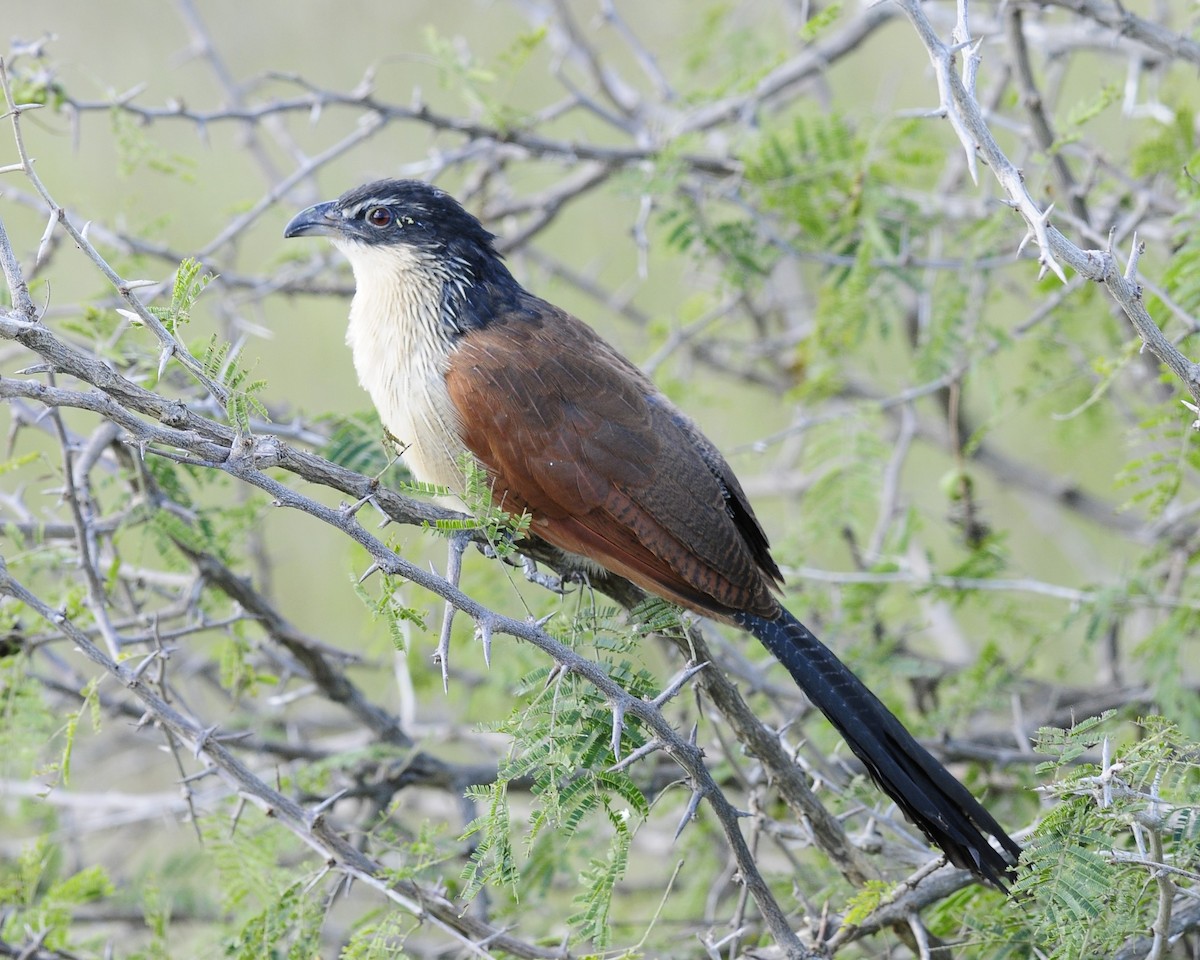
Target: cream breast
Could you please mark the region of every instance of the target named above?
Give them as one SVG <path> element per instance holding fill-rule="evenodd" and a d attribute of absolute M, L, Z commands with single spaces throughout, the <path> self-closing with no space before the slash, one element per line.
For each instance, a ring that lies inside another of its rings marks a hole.
<path fill-rule="evenodd" d="M 467 450 L 461 442 L 458 417 L 445 386 L 445 374 L 453 344 L 438 315 L 443 280 L 417 252 L 406 246 L 375 246 L 344 241 L 334 241 L 353 267 L 356 284 L 346 335 L 360 384 L 369 393 L 386 429 L 402 444 L 404 462 L 418 480 L 463 492 Z"/>

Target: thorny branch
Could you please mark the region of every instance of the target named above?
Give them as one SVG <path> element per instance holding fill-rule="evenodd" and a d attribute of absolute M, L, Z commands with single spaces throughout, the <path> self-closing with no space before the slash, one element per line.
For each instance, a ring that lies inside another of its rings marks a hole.
<path fill-rule="evenodd" d="M 264 276 L 239 268 L 238 247 L 248 227 L 315 188 L 315 175 L 397 123 L 426 129 L 440 138 L 437 149 L 390 172 L 427 178 L 466 169 L 467 196 L 487 219 L 503 223 L 503 248 L 638 328 L 655 322 L 626 289 L 614 291 L 529 242 L 613 178 L 672 163 L 688 197 L 712 196 L 752 212 L 787 262 L 843 271 L 861 262 L 855 251 L 802 249 L 747 197 L 742 154 L 729 148 L 819 90 L 829 66 L 852 55 L 903 9 L 931 55 L 945 115 L 967 150 L 958 178 L 985 161 L 1026 223 L 1043 268 L 1064 277 L 1063 265 L 1105 284 L 1151 350 L 1200 398 L 1197 369 L 1144 311 L 1137 274 L 1142 238 L 1161 239 L 1170 199 L 1145 184 L 1111 207 L 1130 209 L 1104 247 L 1104 207 L 1083 202 L 1103 158 L 1076 145 L 1054 152 L 1053 90 L 1038 78 L 1031 30 L 1055 52 L 1105 40 L 1109 47 L 1200 63 L 1195 41 L 1100 0 L 1054 0 L 1090 24 L 1091 34 L 1046 25 L 1032 6 L 1012 5 L 999 22 L 961 2 L 949 20 L 935 4 L 879 3 L 845 15 L 745 86 L 715 98 L 683 98 L 677 79 L 607 0 L 596 22 L 583 24 L 567 4 L 527 2 L 531 20 L 547 22 L 562 96 L 513 124 L 390 100 L 369 71 L 353 91 L 325 90 L 302 76 L 272 76 L 240 83 L 190 0 L 179 0 L 192 45 L 227 97 L 222 108 L 142 104 L 139 91 L 98 101 L 61 93 L 77 137 L 88 117 L 118 112 L 142 124 L 190 123 L 202 139 L 218 124 L 238 124 L 265 183 L 255 201 L 194 250 L 176 250 L 57 205 L 20 137 L 22 116 L 39 105 L 16 104 L 4 83 L 20 163 L 3 169 L 24 174 L 33 191 L 2 184 L 0 197 L 48 218 L 31 272 L 24 275 L 0 222 L 0 258 L 14 308 L 0 313 L 0 335 L 25 371 L 0 380 L 15 428 L 48 430 L 62 459 L 67 522 L 48 521 L 28 507 L 23 490 L 0 495 L 8 530 L 26 547 L 46 546 L 65 562 L 82 564 L 94 626 L 79 626 L 0 565 L 0 591 L 21 599 L 50 626 L 21 623 L 17 640 L 59 672 L 44 685 L 71 699 L 87 681 L 61 654 L 61 635 L 121 685 L 98 693 L 105 709 L 158 726 L 171 745 L 191 748 L 206 774 L 276 817 L 343 875 L 356 877 L 472 955 L 566 956 L 471 913 L 430 885 L 385 882 L 383 862 L 346 840 L 370 821 L 334 825 L 345 797 L 371 796 L 376 814 L 389 804 L 401 778 L 354 784 L 307 810 L 270 783 L 267 762 L 332 755 L 305 740 L 207 729 L 184 686 L 165 669 L 175 641 L 252 622 L 262 628 L 265 654 L 307 685 L 279 698 L 317 696 L 341 706 L 365 739 L 400 748 L 412 779 L 457 793 L 494 775 L 494 765 L 454 765 L 420 747 L 423 738 L 349 679 L 346 656 L 292 623 L 262 589 L 213 552 L 173 538 L 191 574 L 135 568 L 113 550 L 113 535 L 158 510 L 194 522 L 192 510 L 157 488 L 148 464 L 161 457 L 227 475 L 333 527 L 365 548 L 377 568 L 440 595 L 491 633 L 525 639 L 607 696 L 616 717 L 637 717 L 653 734 L 650 752 L 668 753 L 717 816 L 742 884 L 728 951 L 745 941 L 745 892 L 752 893 L 774 939 L 791 956 L 811 955 L 793 931 L 830 952 L 879 930 L 892 930 L 923 956 L 938 951 L 915 917 L 968 882 L 960 872 L 922 868 L 854 928 L 802 900 L 804 918 L 788 917 L 758 866 L 764 844 L 783 832 L 753 804 L 753 856 L 725 781 L 715 782 L 695 741 L 681 735 L 661 706 L 630 697 L 598 667 L 531 624 L 504 618 L 398 555 L 347 510 L 330 507 L 280 481 L 281 475 L 331 489 L 397 523 L 418 526 L 460 515 L 409 497 L 303 449 L 326 438 L 311 423 L 253 424 L 246 436 L 218 418 L 226 393 L 148 307 L 172 282 L 123 280 L 92 243 L 174 268 L 188 254 L 214 271 L 235 329 L 250 328 L 239 308 L 278 293 L 345 297 L 351 288 L 322 255 Z M 795 494 L 811 487 L 811 476 L 781 467 L 817 428 L 876 410 L 895 425 L 896 440 L 871 537 L 855 572 L 837 574 L 807 566 L 788 573 L 842 590 L 905 584 L 917 591 L 1010 591 L 1090 610 L 1104 607 L 1108 593 L 1038 579 L 943 576 L 902 558 L 895 573 L 865 568 L 885 555 L 908 513 L 903 473 L 921 443 L 950 452 L 1007 484 L 1140 544 L 1175 540 L 1174 557 L 1186 557 L 1200 504 L 1181 502 L 1151 523 L 1122 512 L 1071 478 L 1055 476 L 980 439 L 965 458 L 969 423 L 931 421 L 925 402 L 962 389 L 975 367 L 1042 324 L 1079 286 L 1076 277 L 1028 318 L 929 380 L 899 387 L 847 380 L 831 406 L 755 443 L 759 449 L 780 448 L 780 470 L 746 485 Z M 793 717 L 803 705 L 720 636 L 697 627 L 672 639 L 687 659 L 714 663 L 691 680 L 717 731 L 728 729 L 738 742 L 716 739 L 741 788 L 756 798 L 770 783 L 800 824 L 801 842 L 818 847 L 855 886 L 879 874 L 864 848 L 885 850 L 885 862 L 926 861 L 930 853 L 884 810 L 870 811 L 861 834 L 829 810 L 824 797 L 840 788 L 842 770 L 793 731 L 763 723 L 741 691 L 777 702 Z M 791 351 L 809 332 L 803 284 L 790 276 L 731 297 L 709 316 L 669 336 L 650 364 L 679 362 L 782 392 L 798 385 Z M 151 390 L 51 328 L 72 306 L 34 304 L 25 278 L 43 275 L 69 247 L 79 247 L 113 289 L 102 306 L 124 310 L 155 335 L 164 363 L 177 360 L 210 397 L 163 382 Z M 1068 208 L 1054 211 L 1039 204 L 988 128 L 1009 121 L 994 108 L 1015 82 L 1036 144 L 1047 152 Z M 1011 262 L 1006 251 L 948 256 L 934 245 L 905 245 L 869 262 L 884 276 L 975 269 L 988 278 Z M 1005 769 L 1030 764 L 1025 726 L 1037 722 L 1014 709 L 1013 731 L 939 745 L 948 758 L 986 759 Z M 1087 687 L 1063 692 L 1046 706 L 1048 721 L 1064 725 L 1080 710 L 1148 700 L 1143 688 L 1113 685 L 1089 699 Z M 326 112 L 356 115 L 355 129 L 311 157 L 298 146 L 287 121 Z M 1119 603 L 1142 614 L 1195 608 L 1177 579 L 1122 594 Z M 535 194 L 515 195 L 505 168 L 533 158 L 566 171 Z M 93 470 L 132 477 L 122 509 L 89 510 Z M 1004 28 L 1014 71 L 980 101 L 994 49 L 975 40 Z M 986 208 L 948 189 L 919 203 L 955 221 L 984 217 Z M 1195 913 L 1163 901 L 1154 931 L 1158 944 L 1196 926 Z M 636 70 L 624 76 L 596 45 L 596 24 L 619 38 Z M 563 136 L 554 120 L 583 114 L 610 133 L 590 140 Z M 218 621 L 195 617 L 198 596 L 209 589 L 229 598 L 233 612 Z M 641 595 L 625 581 L 592 573 L 590 585 L 631 607 Z M 51 957 L 34 935 L 17 947 L 0 941 L 0 954 Z M 651 199 L 646 194 L 634 233 L 644 266 Z M 86 436 L 75 433 L 69 411 L 84 411 L 104 424 Z M 749 348 L 726 331 L 744 316 L 757 332 Z M 1050 223 L 1063 222 L 1100 249 L 1081 250 Z M 522 547 L 560 569 L 565 560 L 542 544 Z M 140 607 L 142 589 L 165 601 L 155 609 Z M 1143 955 L 1160 945 L 1130 942 L 1126 955 Z M 258 96 L 269 84 L 289 87 L 288 96 Z M 1112 249 L 1133 245 L 1124 271 Z M 918 326 L 928 320 L 926 304 L 914 307 Z M 279 155 L 291 159 L 291 174 L 279 172 Z M 1195 328 L 1184 307 L 1174 315 Z"/>
<path fill-rule="evenodd" d="M 192 454 L 187 462 L 225 472 L 266 492 L 276 504 L 301 510 L 337 528 L 364 547 L 382 571 L 414 583 L 446 599 L 495 634 L 506 634 L 528 641 L 552 656 L 561 667 L 585 678 L 619 710 L 642 721 L 663 744 L 663 749 L 684 767 L 696 790 L 713 806 L 736 858 L 743 878 L 778 941 L 792 957 L 809 956 L 800 945 L 757 868 L 741 834 L 737 811 L 730 805 L 704 765 L 701 752 L 677 733 L 656 707 L 630 694 L 609 678 L 605 670 L 549 637 L 536 627 L 496 615 L 437 577 L 406 561 L 365 530 L 352 514 L 322 505 L 270 478 L 260 469 L 280 462 L 279 442 L 273 438 L 240 438 L 231 449 L 172 427 L 146 424 L 103 394 L 67 391 L 34 382 L 0 380 L 0 397 L 20 396 L 42 402 L 51 408 L 72 407 L 104 415 L 127 431 L 128 442 L 150 451 L 154 445 Z M 159 710 L 167 707 L 126 676 L 126 671 L 88 642 L 86 637 L 0 571 L 0 589 L 30 605 L 82 647 L 89 658 L 119 676 L 172 732 L 199 749 L 205 749 L 183 717 Z M 278 806 L 278 794 L 253 791 L 249 771 L 240 765 L 229 771 L 243 788 L 273 808 Z M 283 819 L 295 831 L 303 821 L 290 811 Z M 360 863 L 347 864 L 336 848 L 338 863 L 366 870 Z M 209 755 L 222 764 L 231 754 Z M 464 936 L 479 937 L 477 932 L 462 931 Z"/>
<path fill-rule="evenodd" d="M 1042 208 L 1029 193 L 1022 173 L 1001 149 L 986 122 L 972 82 L 965 82 L 955 68 L 960 54 L 968 51 L 968 65 L 979 42 L 966 36 L 949 46 L 939 37 L 919 0 L 895 0 L 909 19 L 928 52 L 938 84 L 941 110 L 951 123 L 973 168 L 977 156 L 985 162 L 1027 225 L 1027 232 L 1017 251 L 1031 241 L 1039 248 L 1042 273 L 1052 271 L 1066 284 L 1062 263 L 1089 279 L 1104 284 L 1119 305 L 1150 352 L 1168 366 L 1184 384 L 1196 403 L 1200 403 L 1200 365 L 1183 356 L 1146 311 L 1137 275 L 1138 262 L 1146 246 L 1135 234 L 1124 271 L 1120 266 L 1114 249 L 1081 249 L 1050 224 L 1053 205 Z M 960 9 L 966 9 L 969 0 L 959 0 Z"/>
<path fill-rule="evenodd" d="M 399 907 L 438 926 L 473 956 L 494 957 L 490 947 L 522 957 L 565 957 L 563 951 L 538 949 L 461 914 L 461 908 L 433 892 L 408 881 L 388 883 L 382 866 L 368 858 L 329 825 L 323 815 L 310 813 L 264 782 L 219 740 L 214 729 L 204 729 L 163 700 L 138 674 L 108 657 L 62 614 L 51 609 L 9 575 L 7 565 L 0 558 L 0 593 L 21 601 L 68 637 L 80 652 L 111 675 L 143 703 L 155 722 L 190 749 L 197 758 L 204 756 L 212 763 L 213 770 L 231 781 L 238 794 L 259 805 L 265 814 L 277 819 L 313 849 L 348 875 L 379 891 Z"/>
<path fill-rule="evenodd" d="M 598 667 L 531 626 L 496 616 L 440 579 L 405 561 L 362 527 L 353 513 L 328 508 L 287 488 L 261 471 L 263 466 L 283 466 L 292 456 L 277 439 L 241 436 L 133 384 L 101 362 L 67 346 L 32 317 L 11 315 L 0 319 L 0 334 L 39 352 L 55 369 L 102 388 L 103 392 L 70 391 L 32 381 L 0 380 L 0 397 L 37 400 L 54 413 L 66 406 L 98 413 L 125 431 L 120 441 L 150 455 L 164 448 L 189 454 L 187 462 L 228 473 L 269 493 L 277 505 L 299 508 L 336 527 L 367 548 L 381 570 L 437 592 L 494 633 L 506 633 L 526 639 L 550 653 L 561 666 L 584 677 L 610 699 L 615 710 L 641 719 L 654 731 L 664 750 L 682 763 L 697 792 L 713 806 L 736 858 L 744 884 L 756 901 L 777 942 L 793 957 L 807 956 L 766 884 L 741 834 L 738 815 L 703 764 L 700 751 L 674 731 L 656 707 L 626 693 Z M 241 762 L 114 660 L 122 644 L 110 627 L 103 631 L 112 651 L 107 656 L 60 614 L 55 613 L 0 567 L 0 591 L 24 602 L 65 633 L 89 658 L 122 680 L 172 734 L 210 759 L 303 839 L 337 862 L 344 871 L 379 886 L 380 867 L 367 861 L 334 833 L 317 836 L 324 818 L 307 818 L 300 809 L 256 778 Z M 480 956 L 491 955 L 476 944 L 485 942 L 522 956 L 551 956 L 504 937 L 498 930 L 473 928 L 448 907 L 433 915 Z M 426 916 L 432 893 L 392 889 L 389 895 L 417 916 Z M 6 238 L 0 238 L 3 260 L 16 303 L 25 287 Z M 204 557 L 192 554 L 193 560 L 224 583 L 227 592 L 239 593 L 228 574 Z M 404 736 L 383 716 L 381 729 L 368 708 L 365 715 L 380 733 Z M 300 456 L 307 466 L 340 472 L 314 456 Z M 101 596 L 93 596 L 97 621 L 108 623 Z M 160 424 L 151 424 L 129 412 L 128 407 L 158 416 Z M 118 288 L 126 286 L 106 264 L 103 271 Z M 309 666 L 320 676 L 321 658 L 310 658 Z M 81 542 L 88 532 L 76 507 Z M 92 561 L 83 554 L 89 579 L 94 581 Z M 80 498 L 68 488 L 67 499 L 75 505 Z M 0 75 L 12 107 L 7 75 Z M 59 430 L 64 452 L 68 449 L 66 433 Z M 19 133 L 19 110 L 13 109 L 13 120 Z M 311 646 L 293 643 L 292 647 L 306 653 Z M 276 639 L 287 633 L 276 622 Z M 39 191 L 49 202 L 49 195 L 37 180 Z M 32 164 L 25 160 L 25 173 L 32 172 Z M 364 496 L 378 497 L 374 488 Z"/>

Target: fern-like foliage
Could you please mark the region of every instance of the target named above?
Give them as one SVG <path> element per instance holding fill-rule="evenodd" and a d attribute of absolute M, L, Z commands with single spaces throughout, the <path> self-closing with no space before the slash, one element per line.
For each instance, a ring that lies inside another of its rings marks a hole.
<path fill-rule="evenodd" d="M 210 273 L 203 273 L 202 263 L 188 257 L 181 262 L 176 272 L 170 305 L 163 307 L 152 307 L 152 311 L 172 335 L 177 334 L 179 327 L 190 322 L 192 308 L 206 287 L 217 276 Z"/>
<path fill-rule="evenodd" d="M 629 809 L 615 810 L 606 804 L 605 810 L 614 833 L 606 857 L 592 859 L 580 875 L 580 891 L 575 898 L 576 912 L 570 915 L 567 922 L 579 931 L 581 936 L 602 948 L 607 947 L 611 941 L 610 914 L 614 890 L 627 868 L 632 838 L 630 826 L 631 815 Z"/>
<path fill-rule="evenodd" d="M 339 954 L 339 960 L 390 960 L 404 955 L 403 948 L 405 940 L 417 922 L 396 910 L 381 909 L 370 914 L 357 927 Z"/>
<path fill-rule="evenodd" d="M 315 957 L 321 954 L 320 931 L 324 916 L 324 905 L 310 893 L 317 875 L 310 863 L 281 870 L 280 863 L 294 856 L 297 849 L 293 841 L 267 828 L 263 819 L 255 812 L 239 819 L 236 832 L 214 828 L 205 831 L 205 842 L 216 862 L 222 907 L 230 917 L 233 933 L 225 942 L 225 956 L 248 960 L 270 956 L 289 957 Z"/>
<path fill-rule="evenodd" d="M 226 412 L 230 421 L 243 433 L 248 432 L 250 416 L 256 415 L 263 419 L 269 419 L 268 412 L 258 397 L 268 383 L 263 379 L 251 379 L 251 369 L 241 366 L 232 345 L 213 334 L 203 352 L 201 362 L 205 374 L 223 385 L 227 389 Z"/>
<path fill-rule="evenodd" d="M 388 451 L 384 439 L 384 430 L 376 412 L 372 410 L 347 416 L 331 416 L 319 419 L 331 427 L 329 439 L 319 452 L 328 459 L 350 470 L 377 477 L 394 462 Z"/>
<path fill-rule="evenodd" d="M 1113 726 L 1111 713 L 1081 723 L 1071 730 L 1044 729 L 1039 734 L 1037 749 L 1056 758 L 1038 769 L 1041 774 L 1066 771 L 1051 787 L 1061 801 L 1046 815 L 1022 861 L 1022 872 L 1013 892 L 1037 905 L 1032 915 L 1021 919 L 1040 935 L 1046 956 L 1065 960 L 1106 955 L 1123 942 L 1151 927 L 1162 891 L 1152 880 L 1159 870 L 1168 871 L 1178 884 L 1195 890 L 1200 839 L 1194 826 L 1200 806 L 1200 770 L 1193 757 L 1194 746 L 1181 736 L 1178 727 L 1159 717 L 1140 720 L 1137 738 L 1117 748 L 1111 739 L 1123 732 Z M 1108 765 L 1078 762 L 1099 744 L 1107 744 Z"/>
<path fill-rule="evenodd" d="M 266 956 L 283 956 L 299 958 L 319 955 L 324 914 L 321 904 L 306 894 L 311 877 L 305 877 L 295 881 L 283 889 L 245 922 L 234 938 L 226 944 L 225 956 L 242 960 L 259 960 Z"/>
<path fill-rule="evenodd" d="M 478 62 L 453 39 L 444 37 L 431 27 L 425 31 L 425 44 L 438 69 L 442 85 L 453 91 L 490 123 L 503 130 L 519 129 L 530 122 L 530 115 L 513 107 L 512 89 L 522 72 L 544 43 L 547 32 L 543 26 L 518 35 L 507 49 L 499 54 L 490 67 Z"/>
<path fill-rule="evenodd" d="M 103 899 L 113 893 L 113 884 L 102 866 L 92 866 L 73 873 L 66 872 L 63 851 L 44 836 L 29 843 L 13 858 L 0 858 L 0 901 L 6 908 L 0 918 L 0 943 L 22 942 L 27 930 L 38 931 L 42 936 L 40 942 L 46 949 L 62 948 L 70 942 L 75 913 L 81 906 Z"/>
<path fill-rule="evenodd" d="M 447 536 L 465 530 L 480 530 L 496 555 L 502 558 L 511 556 L 515 551 L 515 543 L 527 535 L 532 518 L 528 513 L 512 514 L 492 501 L 492 481 L 486 471 L 468 454 L 464 454 L 459 464 L 464 478 L 461 498 L 471 516 L 468 520 L 438 520 L 434 525 L 435 530 Z M 438 496 L 445 496 L 449 491 L 426 484 L 407 484 L 410 490 Z"/>
<path fill-rule="evenodd" d="M 352 578 L 352 585 L 356 594 L 370 612 L 374 620 L 382 620 L 386 624 L 393 647 L 400 652 L 407 648 L 407 633 L 409 628 L 414 626 L 423 631 L 427 629 L 424 616 L 420 611 L 403 603 L 399 598 L 399 583 L 395 577 L 381 573 L 377 595 L 372 597 L 363 583 L 356 577 Z"/>
<path fill-rule="evenodd" d="M 0 658 L 0 776 L 22 778 L 31 776 L 44 744 L 50 741 L 59 725 L 59 719 L 51 710 L 50 706 L 40 694 L 40 687 L 34 678 L 28 675 L 25 656 L 17 655 Z M 2 625 L 6 631 L 18 625 L 15 606 L 0 608 L 0 616 L 8 621 Z"/>
<path fill-rule="evenodd" d="M 577 833 L 598 821 L 609 828 L 607 854 L 591 858 L 580 874 L 576 911 L 567 919 L 577 937 L 602 947 L 610 943 L 609 913 L 615 888 L 625 871 L 633 835 L 649 810 L 644 794 L 625 771 L 612 771 L 612 708 L 587 684 L 569 675 L 555 677 L 545 666 L 527 675 L 522 682 L 518 707 L 496 729 L 513 737 L 513 747 L 494 784 L 472 788 L 470 794 L 484 809 L 464 834 L 476 843 L 472 859 L 463 874 L 467 896 L 475 896 L 486 884 L 507 888 L 517 898 L 534 891 L 544 893 L 564 867 L 563 848 Z M 511 821 L 507 786 L 515 779 L 531 780 L 534 804 L 523 830 L 525 856 L 520 858 L 513 840 L 515 826 Z M 624 661 L 609 664 L 611 677 L 638 696 L 652 696 L 654 684 L 650 674 Z M 623 753 L 637 749 L 646 739 L 637 722 L 627 718 L 620 740 Z"/>
<path fill-rule="evenodd" d="M 1156 518 L 1174 502 L 1184 488 L 1185 479 L 1200 469 L 1200 448 L 1193 442 L 1194 434 L 1186 420 L 1180 416 L 1176 404 L 1162 404 L 1149 411 L 1139 426 L 1146 440 L 1146 453 L 1128 462 L 1117 476 L 1117 483 L 1131 490 L 1126 507 L 1138 506 Z"/>

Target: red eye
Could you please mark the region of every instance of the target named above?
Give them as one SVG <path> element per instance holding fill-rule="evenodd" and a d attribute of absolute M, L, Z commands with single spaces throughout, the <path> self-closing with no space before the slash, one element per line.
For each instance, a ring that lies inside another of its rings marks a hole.
<path fill-rule="evenodd" d="M 371 207 L 366 213 L 364 220 L 372 226 L 378 228 L 382 228 L 386 227 L 392 223 L 393 218 L 392 214 L 388 208 L 381 206 Z"/>

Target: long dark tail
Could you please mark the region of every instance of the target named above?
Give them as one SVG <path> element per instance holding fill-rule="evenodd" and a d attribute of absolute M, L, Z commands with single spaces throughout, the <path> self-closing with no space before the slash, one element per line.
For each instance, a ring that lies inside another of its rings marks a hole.
<path fill-rule="evenodd" d="M 736 614 L 734 620 L 758 639 L 787 669 L 801 689 L 834 725 L 880 787 L 951 861 L 1005 890 L 1021 848 L 955 777 L 922 747 L 877 697 L 821 642 L 786 609 L 773 620 L 745 613 Z M 1012 862 L 988 842 L 987 836 L 993 837 L 1012 858 Z"/>

